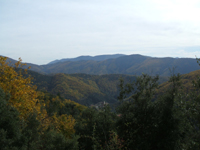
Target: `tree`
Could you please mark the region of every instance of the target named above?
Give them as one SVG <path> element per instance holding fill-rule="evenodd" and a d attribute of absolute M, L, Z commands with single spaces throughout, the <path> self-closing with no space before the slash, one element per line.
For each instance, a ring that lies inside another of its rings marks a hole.
<path fill-rule="evenodd" d="M 149 148 L 154 141 L 155 137 L 152 137 L 155 132 L 156 128 L 156 125 L 158 121 L 158 117 L 156 114 L 159 112 L 156 108 L 157 103 L 153 103 L 153 97 L 155 93 L 155 90 L 158 86 L 158 78 L 157 76 L 153 78 L 145 74 L 141 75 L 143 76 L 138 77 L 136 81 L 133 84 L 125 85 L 129 90 L 123 91 L 120 93 L 128 94 L 132 92 L 134 93 L 130 95 L 128 99 L 121 104 L 117 110 L 117 113 L 121 115 L 118 119 L 117 124 L 116 123 L 118 133 L 120 138 L 121 138 L 126 141 L 125 142 L 128 149 L 130 149 L 134 147 L 134 149 L 145 149 Z M 126 97 L 122 95 L 121 97 Z M 125 88 L 120 88 L 123 89 L 127 89 Z M 123 84 L 120 86 L 125 86 L 123 85 Z"/>
<path fill-rule="evenodd" d="M 67 149 L 72 150 L 78 150 L 78 145 L 77 138 L 79 137 L 74 137 L 70 139 L 66 138 L 62 133 L 58 133 L 58 132 L 54 130 L 49 128 L 47 131 L 46 130 L 43 136 L 42 145 L 41 149 L 44 150 L 69 150 Z"/>
<path fill-rule="evenodd" d="M 81 115 L 79 119 L 77 119 L 77 123 L 75 126 L 76 134 L 80 136 L 79 140 L 78 138 L 79 144 L 79 148 L 82 149 L 92 150 L 96 148 L 99 149 L 107 149 L 108 145 L 108 142 L 111 136 L 111 134 L 110 133 L 115 131 L 115 120 L 116 116 L 111 110 L 109 106 L 107 106 L 98 111 L 93 108 L 89 108 L 84 110 Z"/>
<path fill-rule="evenodd" d="M 182 106 L 180 106 L 180 96 L 179 92 L 180 86 L 180 74 L 174 75 L 173 73 L 169 80 L 171 85 L 164 95 L 162 95 L 158 98 L 156 93 L 158 88 L 158 77 L 150 77 L 149 75 L 143 74 L 132 84 L 131 90 L 125 91 L 120 92 L 126 94 L 133 92 L 126 101 L 123 102 L 121 106 L 117 109 L 117 113 L 121 114 L 117 122 L 117 129 L 119 136 L 125 140 L 126 145 L 129 150 L 133 148 L 137 150 L 142 149 L 148 150 L 161 149 L 171 150 L 176 149 L 181 149 L 186 147 L 182 143 L 185 139 L 185 134 L 187 131 L 186 127 L 190 126 L 186 122 L 188 121 L 186 117 Z M 122 98 L 126 96 L 121 95 Z M 121 86 L 125 86 L 122 83 Z M 127 89 L 123 87 L 122 89 Z"/>
<path fill-rule="evenodd" d="M 172 72 L 172 74 L 169 80 L 170 85 L 167 90 L 166 93 L 161 96 L 158 101 L 159 105 L 159 121 L 157 125 L 158 126 L 157 130 L 156 139 L 159 141 L 155 148 L 162 149 L 173 149 L 171 150 L 183 149 L 181 141 L 185 138 L 183 134 L 185 131 L 184 126 L 188 126 L 185 123 L 186 119 L 181 106 L 179 105 L 180 99 L 179 95 L 181 84 L 180 78 L 180 74 L 174 74 L 174 72 Z"/>
<path fill-rule="evenodd" d="M 22 135 L 21 132 L 22 126 L 21 128 L 21 123 L 22 123 L 19 117 L 18 118 L 19 113 L 15 108 L 9 105 L 8 104 L 9 95 L 5 94 L 3 90 L 0 87 L 0 117 L 1 115 L 0 124 L 0 149 L 5 150 L 13 149 L 17 149 L 23 146 L 18 144 Z"/>
<path fill-rule="evenodd" d="M 0 119 L 0 133 L 2 136 L 1 145 L 5 145 L 8 149 L 12 148 L 19 147 L 26 149 L 38 149 L 40 148 L 45 149 L 45 145 L 47 141 L 52 141 L 55 145 L 52 146 L 57 149 L 55 142 L 60 139 L 61 140 L 59 144 L 60 149 L 64 149 L 67 147 L 75 148 L 77 144 L 77 137 L 74 137 L 75 129 L 74 131 L 75 119 L 71 115 L 63 114 L 57 114 L 64 105 L 65 107 L 65 102 L 58 101 L 59 105 L 56 110 L 50 111 L 53 113 L 48 116 L 46 109 L 49 101 L 46 100 L 47 104 L 42 98 L 41 93 L 36 90 L 36 86 L 32 85 L 31 77 L 29 75 L 27 78 L 27 69 L 23 70 L 22 68 L 21 59 L 13 66 L 6 62 L 7 58 L 3 57 L 0 57 L 0 88 L 2 88 L 4 92 L 10 94 L 9 98 L 3 95 L 2 112 L 1 116 L 5 116 Z M 8 123 L 8 128 L 6 127 L 6 123 Z M 56 98 L 52 101 L 59 99 L 60 98 Z M 47 133 L 50 137 L 46 136 Z M 15 127 L 14 122 L 16 125 Z"/>
<path fill-rule="evenodd" d="M 42 131 L 40 127 L 40 122 L 41 121 L 37 120 L 37 112 L 33 112 L 35 113 L 30 113 L 28 117 L 27 118 L 26 122 L 25 122 L 21 131 L 22 132 L 22 136 L 20 141 L 22 146 L 23 144 L 28 150 L 32 150 L 39 149 L 41 147 L 42 141 L 41 143 L 42 137 L 41 139 L 42 133 Z"/>
<path fill-rule="evenodd" d="M 40 109 L 43 104 L 42 103 L 38 101 L 37 97 L 36 86 L 33 86 L 31 81 L 31 77 L 29 77 L 25 78 L 22 73 L 22 70 L 18 68 L 23 66 L 21 63 L 22 60 L 20 58 L 18 62 L 17 61 L 13 67 L 9 65 L 10 64 L 6 62 L 7 58 L 5 57 L 0 56 L 0 86 L 6 93 L 10 93 L 10 99 L 8 100 L 9 104 L 13 106 L 19 111 L 20 115 L 20 117 L 26 119 L 29 115 L 29 114 L 34 112 L 35 111 L 39 112 L 38 113 L 38 119 L 46 118 L 46 114 L 45 110 Z M 26 75 L 27 69 L 23 71 Z M 17 69 L 19 70 L 17 72 L 16 69 Z"/>

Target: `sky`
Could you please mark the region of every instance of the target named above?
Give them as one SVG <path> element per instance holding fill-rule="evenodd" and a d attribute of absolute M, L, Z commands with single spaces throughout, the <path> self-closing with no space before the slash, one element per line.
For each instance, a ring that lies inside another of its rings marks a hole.
<path fill-rule="evenodd" d="M 155 57 L 186 57 L 193 58 L 200 57 L 200 0 L 33 0 L 0 0 L 0 55 L 6 56 L 17 60 L 20 56 L 24 62 L 27 62 L 42 65 L 57 59 L 77 57 L 83 55 L 89 55 L 91 56 L 107 54 L 138 54 Z"/>

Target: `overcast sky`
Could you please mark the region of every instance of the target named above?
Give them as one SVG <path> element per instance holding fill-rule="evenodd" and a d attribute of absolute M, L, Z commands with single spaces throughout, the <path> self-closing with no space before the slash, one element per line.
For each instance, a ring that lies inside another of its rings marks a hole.
<path fill-rule="evenodd" d="M 14 59 L 21 57 L 23 61 L 38 64 L 45 64 L 56 59 L 69 58 L 76 57 L 82 55 L 90 55 L 92 56 L 106 54 L 139 54 L 157 57 L 188 57 L 195 58 L 195 55 L 200 57 L 200 0 L 0 0 L 0 55 L 7 56 Z"/>

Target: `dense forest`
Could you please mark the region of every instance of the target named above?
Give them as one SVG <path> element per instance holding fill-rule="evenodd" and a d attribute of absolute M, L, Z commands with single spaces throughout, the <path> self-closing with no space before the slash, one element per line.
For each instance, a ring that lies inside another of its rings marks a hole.
<path fill-rule="evenodd" d="M 29 74 L 33 79 L 33 84 L 36 85 L 38 90 L 42 91 L 46 91 L 54 95 L 59 93 L 63 98 L 69 99 L 77 102 L 84 105 L 89 106 L 93 104 L 95 104 L 102 101 L 105 101 L 111 104 L 113 104 L 117 102 L 117 98 L 119 93 L 119 87 L 118 89 L 119 82 L 119 78 L 123 78 L 124 82 L 127 83 L 136 80 L 136 76 L 130 75 L 114 74 L 100 75 L 78 74 L 67 74 L 61 73 L 53 75 L 46 75 L 42 74 L 32 71 L 28 70 L 26 78 Z M 159 82 L 160 83 L 162 83 L 168 80 L 168 77 L 160 77 Z"/>
<path fill-rule="evenodd" d="M 102 108 L 98 109 L 94 107 L 87 107 L 64 97 L 64 95 L 59 93 L 51 93 L 47 90 L 38 90 L 36 86 L 36 82 L 29 74 L 28 70 L 21 69 L 23 65 L 20 60 L 11 67 L 4 57 L 0 57 L 0 113 L 1 117 L 0 122 L 0 148 L 3 150 L 15 150 L 19 149 L 26 150 L 36 149 L 49 150 L 63 150 L 67 149 L 88 150 L 174 150 L 190 150 L 200 149 L 200 133 L 199 129 L 200 125 L 200 77 L 198 77 L 199 71 L 194 72 L 191 74 L 181 76 L 172 70 L 171 75 L 168 81 L 160 85 L 159 82 L 159 76 L 152 76 L 145 74 L 139 76 L 135 76 L 135 79 L 129 81 L 120 77 L 118 84 L 118 103 L 114 110 L 111 110 L 109 104 L 105 104 Z M 61 77 L 67 81 L 63 84 L 73 81 L 78 84 L 76 77 L 67 75 L 59 74 L 53 77 Z M 79 84 L 84 88 L 90 88 L 89 84 L 98 89 L 95 80 L 88 80 Z M 48 75 L 47 80 L 51 78 Z M 77 96 L 74 90 L 74 96 Z M 81 75 L 77 75 L 79 79 Z"/>

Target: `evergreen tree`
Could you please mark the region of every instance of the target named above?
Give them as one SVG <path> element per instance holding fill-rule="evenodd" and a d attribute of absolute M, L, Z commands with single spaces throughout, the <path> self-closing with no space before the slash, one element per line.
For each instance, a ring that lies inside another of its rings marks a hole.
<path fill-rule="evenodd" d="M 132 92 L 134 93 L 125 101 L 122 104 L 117 110 L 117 112 L 121 115 L 118 119 L 117 124 L 116 124 L 119 137 L 125 140 L 127 148 L 130 149 L 146 149 L 150 148 L 155 141 L 154 133 L 155 133 L 157 127 L 158 119 L 157 113 L 158 115 L 157 103 L 152 102 L 154 94 L 155 94 L 155 90 L 158 86 L 157 81 L 158 81 L 158 77 L 153 78 L 145 74 L 141 75 L 143 76 L 138 77 L 134 84 L 130 84 L 125 86 L 128 88 L 120 88 L 123 89 L 133 89 L 131 90 L 126 90 L 124 93 L 123 91 L 120 93 L 128 94 Z M 126 97 L 122 95 L 121 95 L 121 97 Z M 131 85 L 133 87 L 128 87 Z"/>
<path fill-rule="evenodd" d="M 22 128 L 22 133 L 23 135 L 21 139 L 22 144 L 25 145 L 26 145 L 27 150 L 33 150 L 38 149 L 42 146 L 40 145 L 41 143 L 41 131 L 39 127 L 40 127 L 40 122 L 36 119 L 37 115 L 37 112 L 33 113 L 31 113 L 28 117 L 26 121 L 26 125 L 25 123 L 23 130 Z"/>
<path fill-rule="evenodd" d="M 44 150 L 78 150 L 78 144 L 77 139 L 78 141 L 77 137 L 78 138 L 77 136 L 70 139 L 66 138 L 63 134 L 59 133 L 54 130 L 50 128 L 44 133 L 44 134 L 42 138 L 42 145 L 41 149 Z"/>
<path fill-rule="evenodd" d="M 127 85 L 120 89 L 125 89 L 120 93 L 128 94 L 132 91 L 133 92 L 126 101 L 123 102 L 121 106 L 117 109 L 117 113 L 121 114 L 117 122 L 117 129 L 119 136 L 125 140 L 127 148 L 130 149 L 141 150 L 139 149 L 150 150 L 160 149 L 167 150 L 173 150 L 183 149 L 185 146 L 181 143 L 186 137 L 185 133 L 187 132 L 186 129 L 189 125 L 185 116 L 183 107 L 180 104 L 180 96 L 179 92 L 180 84 L 180 75 L 173 74 L 169 81 L 171 85 L 166 93 L 159 98 L 155 97 L 157 96 L 156 92 L 158 87 L 157 80 L 158 82 L 158 77 L 151 77 L 148 75 L 144 74 L 138 78 L 134 84 Z M 125 90 L 130 85 L 132 86 L 131 90 Z M 121 86 L 125 86 L 122 83 Z M 121 95 L 120 97 L 126 97 Z"/>
<path fill-rule="evenodd" d="M 22 122 L 19 117 L 19 112 L 13 107 L 9 105 L 8 104 L 9 96 L 5 94 L 3 90 L 0 87 L 0 117 L 1 115 L 0 122 L 0 149 L 3 150 L 9 150 L 21 148 L 23 146 L 18 144 L 22 135 L 21 132 L 21 124 Z"/>
<path fill-rule="evenodd" d="M 109 140 L 111 131 L 115 131 L 115 120 L 116 116 L 111 110 L 109 106 L 106 106 L 100 110 L 96 110 L 93 108 L 89 108 L 84 110 L 81 115 L 79 119 L 77 119 L 77 122 L 75 126 L 76 134 L 77 134 L 81 137 L 78 139 L 79 143 L 79 148 L 82 149 L 92 150 L 96 148 L 99 149 L 106 149 L 107 145 L 106 144 Z"/>

